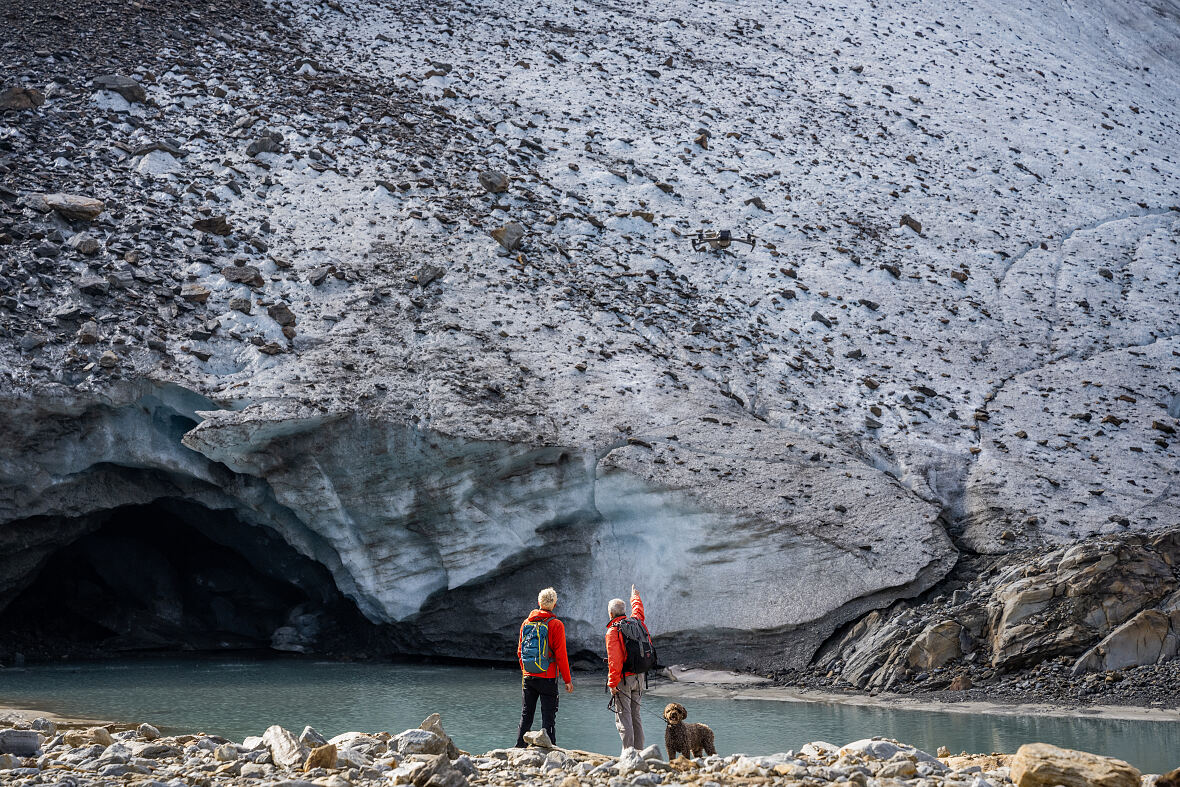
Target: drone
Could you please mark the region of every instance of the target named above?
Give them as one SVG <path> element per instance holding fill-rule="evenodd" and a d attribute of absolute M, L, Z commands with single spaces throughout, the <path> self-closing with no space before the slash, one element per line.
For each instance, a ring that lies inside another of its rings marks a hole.
<path fill-rule="evenodd" d="M 752 250 L 756 247 L 756 241 L 753 235 L 748 233 L 746 238 L 734 238 L 731 230 L 701 230 L 694 236 L 690 236 L 694 251 L 703 251 L 707 249 L 714 251 L 720 251 L 728 248 L 733 242 L 748 244 Z"/>

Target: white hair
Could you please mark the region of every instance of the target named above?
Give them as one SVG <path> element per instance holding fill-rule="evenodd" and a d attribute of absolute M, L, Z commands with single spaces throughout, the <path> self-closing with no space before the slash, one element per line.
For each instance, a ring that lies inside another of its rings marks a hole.
<path fill-rule="evenodd" d="M 549 587 L 540 591 L 537 598 L 538 606 L 542 609 L 549 611 L 553 609 L 557 601 L 557 594 L 554 588 Z"/>
<path fill-rule="evenodd" d="M 621 616 L 625 614 L 625 602 L 620 598 L 615 598 L 610 601 L 608 605 L 608 615 L 612 618 Z"/>

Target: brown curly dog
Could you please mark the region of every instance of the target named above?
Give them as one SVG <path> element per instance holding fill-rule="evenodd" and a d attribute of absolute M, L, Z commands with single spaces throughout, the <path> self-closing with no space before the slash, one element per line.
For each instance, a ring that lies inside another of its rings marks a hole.
<path fill-rule="evenodd" d="M 684 706 L 678 703 L 669 703 L 662 713 L 667 724 L 665 735 L 665 743 L 668 759 L 675 759 L 677 751 L 690 758 L 707 754 L 712 755 L 716 754 L 713 731 L 706 725 L 699 723 L 685 724 L 684 719 L 688 716 Z"/>

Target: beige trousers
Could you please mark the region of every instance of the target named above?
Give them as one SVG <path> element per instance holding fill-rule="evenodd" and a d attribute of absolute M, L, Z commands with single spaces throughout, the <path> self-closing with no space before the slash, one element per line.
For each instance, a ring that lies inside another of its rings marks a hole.
<path fill-rule="evenodd" d="M 615 716 L 615 724 L 621 738 L 623 748 L 644 749 L 644 735 L 640 710 L 641 684 L 641 676 L 627 675 L 618 685 L 619 692 L 615 698 L 616 711 Z"/>

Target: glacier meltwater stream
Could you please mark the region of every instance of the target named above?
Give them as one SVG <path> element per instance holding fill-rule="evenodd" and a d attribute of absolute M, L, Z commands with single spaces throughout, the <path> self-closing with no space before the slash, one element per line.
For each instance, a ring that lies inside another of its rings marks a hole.
<path fill-rule="evenodd" d="M 512 669 L 394 664 L 345 664 L 304 660 L 190 659 L 133 661 L 43 666 L 0 670 L 0 705 L 42 709 L 63 715 L 151 723 L 170 731 L 209 732 L 237 740 L 262 733 L 270 724 L 281 724 L 297 733 L 307 724 L 330 736 L 351 730 L 397 732 L 418 725 L 430 712 L 441 712 L 445 728 L 463 750 L 481 752 L 511 745 L 519 715 L 519 678 Z M 1149 774 L 1174 768 L 1180 747 L 1180 720 L 1156 722 L 1077 717 L 1044 717 L 916 711 L 825 703 L 719 699 L 684 700 L 692 719 L 708 723 L 715 730 L 719 753 L 767 754 L 798 748 L 810 741 L 825 740 L 839 745 L 878 734 L 909 742 L 932 753 L 944 745 L 953 752 L 1012 752 L 1024 742 L 1041 741 L 1122 758 Z M 557 728 L 559 745 L 614 754 L 619 746 L 600 676 L 575 673 L 575 693 L 561 696 Z M 648 741 L 663 744 L 663 726 L 657 712 L 669 698 L 652 694 L 646 699 L 644 723 Z"/>

